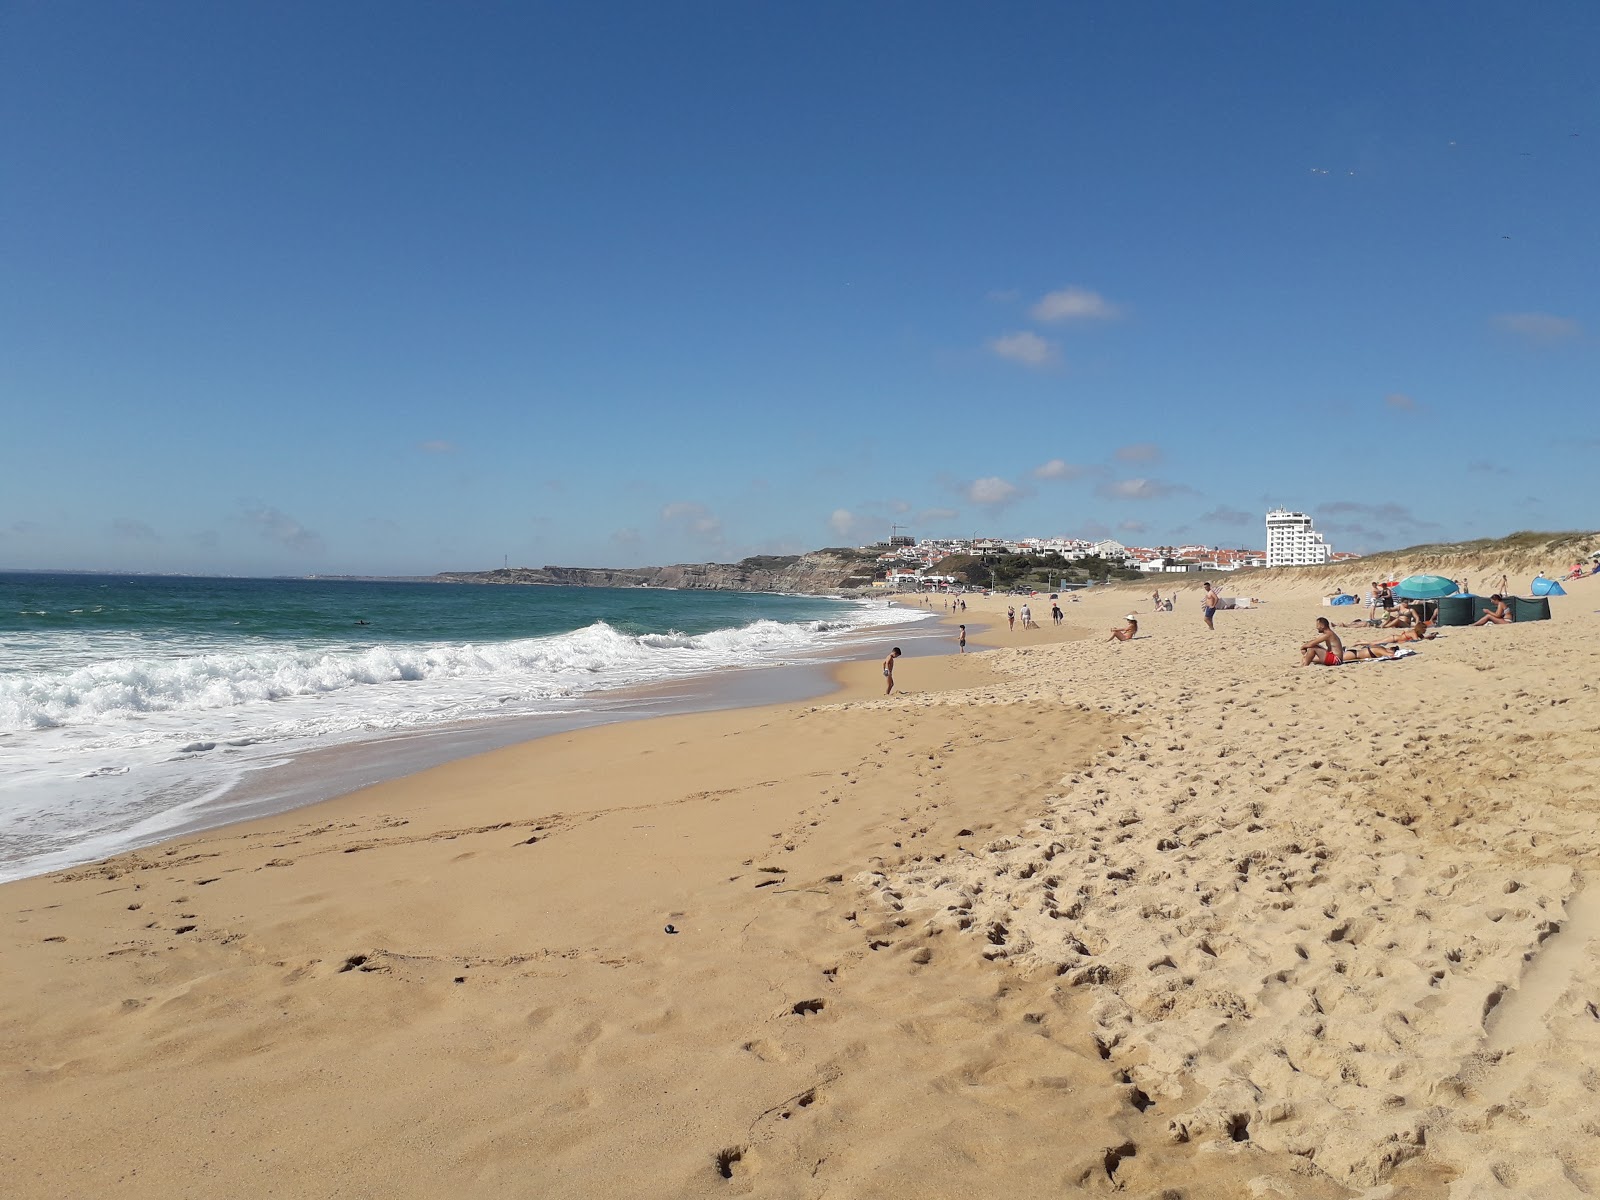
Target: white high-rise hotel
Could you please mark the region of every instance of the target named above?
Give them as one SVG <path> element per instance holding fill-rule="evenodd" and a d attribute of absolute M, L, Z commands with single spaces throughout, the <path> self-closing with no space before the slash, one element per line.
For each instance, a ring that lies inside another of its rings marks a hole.
<path fill-rule="evenodd" d="M 1323 535 L 1314 531 L 1312 518 L 1305 513 L 1276 509 L 1266 513 L 1266 567 L 1321 564 L 1328 561 L 1333 549 L 1324 542 Z"/>

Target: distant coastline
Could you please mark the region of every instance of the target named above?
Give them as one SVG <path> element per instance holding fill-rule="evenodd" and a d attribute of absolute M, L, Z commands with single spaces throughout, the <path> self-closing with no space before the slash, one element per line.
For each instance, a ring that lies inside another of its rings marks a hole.
<path fill-rule="evenodd" d="M 475 572 L 443 572 L 430 578 L 431 582 L 480 585 L 633 588 L 662 588 L 830 595 L 854 593 L 870 587 L 876 562 L 862 551 L 824 550 L 801 555 L 751 557 L 732 564 L 702 563 L 632 568 L 593 568 L 556 566 L 507 568 Z"/>

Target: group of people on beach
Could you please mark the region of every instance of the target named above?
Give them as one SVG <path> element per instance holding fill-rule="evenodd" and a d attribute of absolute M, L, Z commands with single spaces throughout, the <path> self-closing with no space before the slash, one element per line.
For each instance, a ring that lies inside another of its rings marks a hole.
<path fill-rule="evenodd" d="M 1381 606 L 1386 614 L 1381 620 L 1375 617 L 1368 621 L 1350 621 L 1346 627 L 1368 625 L 1395 631 L 1387 640 L 1344 646 L 1330 621 L 1322 616 L 1316 619 L 1317 636 L 1301 645 L 1302 665 L 1334 665 L 1363 660 L 1402 657 L 1411 652 L 1404 648 L 1404 643 L 1430 640 L 1438 636 L 1430 627 L 1431 622 L 1422 603 L 1403 597 L 1397 599 L 1389 585 L 1374 582 L 1368 598 L 1369 613 Z M 1477 627 L 1515 623 L 1515 612 L 1504 593 L 1507 577 L 1501 576 L 1501 591 L 1489 595 L 1489 609 L 1470 625 Z"/>
<path fill-rule="evenodd" d="M 1214 617 L 1222 605 L 1222 599 L 1212 582 L 1206 581 L 1201 599 L 1201 611 L 1203 622 L 1208 630 L 1215 630 Z M 1124 617 L 1125 625 L 1109 630 L 1109 641 L 1129 641 L 1138 635 L 1138 622 L 1136 614 L 1130 613 Z M 1152 600 L 1157 612 L 1172 611 L 1175 593 L 1163 601 L 1158 588 L 1152 594 Z"/>

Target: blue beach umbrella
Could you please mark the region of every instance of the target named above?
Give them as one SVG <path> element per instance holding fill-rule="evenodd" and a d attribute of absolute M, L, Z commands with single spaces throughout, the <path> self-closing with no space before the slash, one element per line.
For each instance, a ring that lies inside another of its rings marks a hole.
<path fill-rule="evenodd" d="M 1458 589 L 1456 581 L 1437 575 L 1414 575 L 1406 578 L 1394 589 L 1394 594 L 1405 599 L 1436 599 L 1457 593 Z"/>

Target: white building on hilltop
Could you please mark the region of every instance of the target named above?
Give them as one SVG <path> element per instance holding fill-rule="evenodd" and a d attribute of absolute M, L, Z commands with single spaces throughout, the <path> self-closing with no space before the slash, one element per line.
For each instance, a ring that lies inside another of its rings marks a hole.
<path fill-rule="evenodd" d="M 1313 520 L 1308 514 L 1280 509 L 1275 509 L 1266 513 L 1266 564 L 1268 568 L 1283 566 L 1314 565 L 1329 561 L 1333 548 L 1324 542 L 1323 534 L 1313 531 Z"/>

